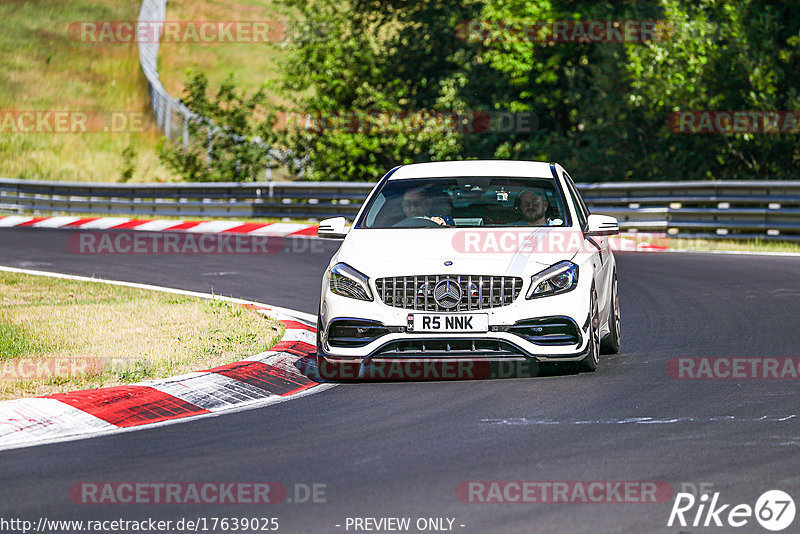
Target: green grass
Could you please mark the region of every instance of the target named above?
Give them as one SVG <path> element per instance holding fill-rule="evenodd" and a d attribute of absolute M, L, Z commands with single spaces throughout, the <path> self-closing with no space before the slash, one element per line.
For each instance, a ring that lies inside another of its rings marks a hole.
<path fill-rule="evenodd" d="M 136 152 L 133 181 L 173 180 L 174 176 L 158 160 L 156 148 L 160 136 L 150 112 L 147 86 L 138 62 L 138 48 L 135 43 L 117 44 L 100 44 L 84 43 L 70 36 L 69 24 L 82 21 L 105 21 L 136 20 L 141 2 L 137 0 L 5 0 L 0 3 L 0 109 L 22 111 L 88 111 L 140 113 L 145 118 L 143 131 L 122 133 L 0 133 L 0 176 L 15 178 L 112 182 L 120 180 L 125 164 L 122 152 L 129 146 Z"/>
<path fill-rule="evenodd" d="M 0 176 L 26 179 L 118 182 L 132 166 L 130 182 L 174 181 L 180 178 L 159 162 L 157 148 L 161 135 L 152 115 L 146 81 L 140 69 L 137 43 L 110 44 L 84 43 L 70 36 L 69 24 L 84 21 L 134 21 L 138 16 L 141 0 L 4 0 L 0 5 L 0 111 L 74 111 L 129 112 L 145 117 L 142 131 L 115 133 L 0 133 Z M 278 49 L 263 43 L 225 43 L 219 44 L 163 43 L 159 59 L 162 81 L 173 96 L 182 96 L 187 69 L 201 70 L 208 75 L 211 90 L 215 90 L 231 72 L 241 88 L 252 91 L 277 75 L 273 61 Z M 168 3 L 167 19 L 197 21 L 271 21 L 277 19 L 270 0 L 246 0 L 238 2 L 174 0 Z M 122 153 L 133 150 L 132 165 L 128 164 Z"/>
<path fill-rule="evenodd" d="M 230 363 L 263 351 L 274 345 L 283 333 L 280 324 L 241 306 L 228 303 L 99 283 L 75 281 L 5 272 L 0 274 L 0 400 L 4 399 L 115 385 L 170 376 Z M 36 376 L 31 376 L 29 369 L 37 369 Z"/>
<path fill-rule="evenodd" d="M 188 69 L 205 73 L 209 80 L 209 86 L 212 91 L 216 90 L 229 75 L 233 74 L 239 88 L 252 92 L 269 80 L 274 80 L 278 74 L 274 60 L 279 52 L 278 48 L 265 43 L 222 43 L 218 44 L 172 43 L 164 42 L 161 46 L 159 57 L 159 68 L 160 78 L 170 94 L 174 96 L 182 95 Z M 167 7 L 167 21 L 277 21 L 281 19 L 275 10 L 273 0 L 240 0 L 234 3 L 217 0 L 209 0 L 201 2 L 186 0 L 171 0 Z"/>
<path fill-rule="evenodd" d="M 0 361 L 18 357 L 40 353 L 42 349 L 42 347 L 33 342 L 32 338 L 27 329 L 21 327 L 7 322 L 4 322 L 0 324 Z"/>
<path fill-rule="evenodd" d="M 210 43 L 199 44 L 188 42 L 180 43 L 162 42 L 159 55 L 159 73 L 161 81 L 172 96 L 183 97 L 188 72 L 203 72 L 208 79 L 210 93 L 215 94 L 225 79 L 233 75 L 237 89 L 251 94 L 263 87 L 274 104 L 289 105 L 288 101 L 278 95 L 269 84 L 277 79 L 279 75 L 277 60 L 281 53 L 280 47 L 275 43 L 252 42 Z M 167 4 L 167 21 L 268 22 L 270 28 L 280 28 L 284 19 L 275 9 L 273 0 L 242 0 L 234 3 L 215 0 L 200 2 L 185 0 L 172 0 Z M 273 171 L 275 180 L 292 180 L 296 178 L 282 165 Z"/>

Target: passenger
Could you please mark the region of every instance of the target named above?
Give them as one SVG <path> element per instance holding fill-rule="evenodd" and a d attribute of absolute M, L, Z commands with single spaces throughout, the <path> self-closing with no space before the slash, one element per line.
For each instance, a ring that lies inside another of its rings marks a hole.
<path fill-rule="evenodd" d="M 540 189 L 526 189 L 520 193 L 515 202 L 514 211 L 518 216 L 519 220 L 509 223 L 509 226 L 547 226 L 554 223 L 554 220 L 548 217 L 548 212 L 550 209 L 550 204 L 544 191 Z"/>

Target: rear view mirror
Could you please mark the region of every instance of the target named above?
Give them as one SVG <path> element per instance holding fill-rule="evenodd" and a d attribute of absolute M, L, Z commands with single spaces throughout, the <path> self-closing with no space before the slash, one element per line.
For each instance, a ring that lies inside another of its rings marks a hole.
<path fill-rule="evenodd" d="M 330 239 L 342 239 L 346 236 L 347 230 L 345 226 L 347 220 L 343 217 L 337 217 L 333 218 L 325 219 L 320 222 L 318 229 L 318 237 Z"/>
<path fill-rule="evenodd" d="M 588 216 L 587 225 L 587 231 L 585 232 L 587 236 L 605 236 L 616 235 L 620 233 L 619 226 L 616 218 L 609 216 L 592 214 Z"/>

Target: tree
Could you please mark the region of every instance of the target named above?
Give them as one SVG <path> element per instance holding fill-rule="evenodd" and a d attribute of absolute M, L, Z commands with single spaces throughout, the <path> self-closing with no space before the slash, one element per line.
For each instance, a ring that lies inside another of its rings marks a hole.
<path fill-rule="evenodd" d="M 793 7 L 780 2 L 741 0 L 735 3 L 704 0 L 687 5 L 676 0 L 661 0 L 665 15 L 675 29 L 672 38 L 638 47 L 629 45 L 627 67 L 631 80 L 630 100 L 633 107 L 643 111 L 655 128 L 658 149 L 649 159 L 658 175 L 679 178 L 774 178 L 797 177 L 796 169 L 800 159 L 800 145 L 797 134 L 731 133 L 713 135 L 670 132 L 666 119 L 670 114 L 688 110 L 771 111 L 800 109 L 798 90 L 800 86 L 800 13 Z"/>
<path fill-rule="evenodd" d="M 199 73 L 189 73 L 183 103 L 199 117 L 189 122 L 189 143 L 163 143 L 160 155 L 162 161 L 188 181 L 251 181 L 263 179 L 268 166 L 276 165 L 269 153 L 277 138 L 272 126 L 276 119 L 274 110 L 270 104 L 264 88 L 249 96 L 236 88 L 233 77 L 227 78 L 216 94 L 209 97 L 207 77 Z"/>
<path fill-rule="evenodd" d="M 301 178 L 320 180 L 375 180 L 395 165 L 420 161 L 477 158 L 506 158 L 560 161 L 581 180 L 592 181 L 796 177 L 800 154 L 797 134 L 730 133 L 700 134 L 678 132 L 670 121 L 676 112 L 712 110 L 747 111 L 797 110 L 800 103 L 800 12 L 775 0 L 701 0 L 691 3 L 678 0 L 628 0 L 595 2 L 591 0 L 281 0 L 289 26 L 278 87 L 288 105 L 278 109 L 269 105 L 262 91 L 248 98 L 227 81 L 215 98 L 209 98 L 204 78 L 195 76 L 187 88 L 186 105 L 209 117 L 229 135 L 208 145 L 193 134 L 193 144 L 165 156 L 190 179 L 252 179 L 265 165 L 266 155 L 257 144 L 240 142 L 258 136 L 295 154 L 286 164 Z M 659 21 L 656 33 L 634 42 L 596 42 L 590 39 L 556 39 L 552 29 L 557 21 Z M 535 128 L 486 129 L 485 118 L 500 113 L 535 115 Z M 200 134 L 207 124 L 195 124 Z M 484 128 L 473 128 L 480 118 Z"/>
<path fill-rule="evenodd" d="M 453 124 L 446 112 L 463 110 L 462 94 L 475 71 L 483 68 L 475 62 L 475 46 L 460 38 L 457 29 L 459 23 L 479 14 L 481 5 L 473 1 L 404 0 L 400 1 L 354 0 L 336 1 L 284 0 L 290 22 L 289 45 L 282 64 L 283 78 L 281 86 L 284 95 L 294 102 L 288 111 L 310 120 L 288 129 L 282 138 L 287 148 L 306 157 L 305 179 L 373 180 L 397 164 L 463 157 L 457 124 Z"/>

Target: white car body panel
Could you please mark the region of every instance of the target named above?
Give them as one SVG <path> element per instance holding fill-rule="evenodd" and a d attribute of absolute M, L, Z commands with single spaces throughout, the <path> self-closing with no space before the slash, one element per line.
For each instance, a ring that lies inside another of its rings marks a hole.
<path fill-rule="evenodd" d="M 579 224 L 579 208 L 569 198 L 567 177 L 560 165 L 538 162 L 500 161 L 467 161 L 414 164 L 397 168 L 373 189 L 356 219 L 360 221 L 372 198 L 385 181 L 432 177 L 497 176 L 553 179 L 553 167 L 557 173 L 559 185 L 565 196 L 572 223 L 571 227 L 389 228 L 360 228 L 355 225 L 347 234 L 322 279 L 319 332 L 322 357 L 332 361 L 360 361 L 370 357 L 381 357 L 374 352 L 394 340 L 475 337 L 507 341 L 525 352 L 524 357 L 542 361 L 579 361 L 587 354 L 589 340 L 588 327 L 592 283 L 596 289 L 600 314 L 600 337 L 609 334 L 612 311 L 611 287 L 616 265 L 606 236 L 587 237 Z M 488 314 L 490 331 L 482 334 L 392 332 L 360 347 L 331 346 L 326 339 L 331 321 L 338 318 L 366 319 L 397 328 L 408 326 L 409 314 L 424 312 L 392 306 L 381 301 L 375 282 L 377 278 L 425 275 L 496 275 L 521 277 L 523 285 L 519 296 L 510 304 L 473 312 Z M 581 330 L 580 343 L 568 345 L 536 344 L 516 334 L 504 331 L 492 331 L 492 327 L 508 327 L 521 319 L 560 316 L 572 318 Z M 547 246 L 547 250 L 519 251 L 494 250 L 460 251 L 456 245 L 459 232 L 506 232 L 523 233 L 535 241 L 543 239 L 550 244 L 559 235 L 573 245 L 562 248 Z M 530 288 L 532 276 L 562 260 L 569 260 L 578 265 L 578 281 L 575 288 L 565 293 L 528 300 L 526 296 Z M 367 301 L 336 294 L 330 290 L 330 268 L 339 263 L 345 263 L 368 277 L 373 300 Z"/>

